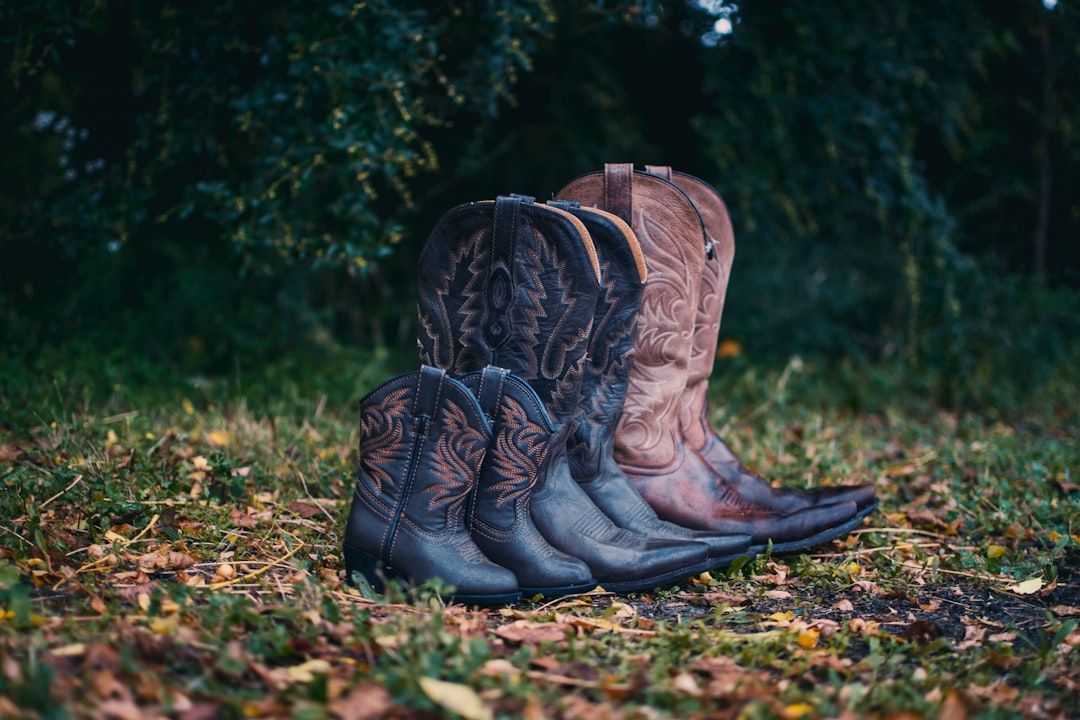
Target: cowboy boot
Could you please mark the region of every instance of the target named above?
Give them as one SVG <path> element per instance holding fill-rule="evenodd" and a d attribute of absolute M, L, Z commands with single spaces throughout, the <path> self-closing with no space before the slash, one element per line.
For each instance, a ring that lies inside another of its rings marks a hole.
<path fill-rule="evenodd" d="M 714 259 L 704 265 L 686 388 L 680 405 L 679 424 L 686 445 L 699 454 L 708 466 L 742 497 L 754 503 L 775 507 L 785 512 L 793 512 L 817 505 L 854 501 L 858 509 L 855 517 L 861 520 L 878 505 L 872 485 L 815 488 L 810 490 L 775 488 L 764 479 L 746 469 L 735 454 L 710 425 L 707 404 L 707 384 L 712 372 L 721 319 L 735 248 L 733 229 L 726 205 L 718 191 L 700 179 L 688 174 L 673 171 L 668 166 L 646 166 L 646 171 L 671 181 L 686 193 L 699 212 Z"/>
<path fill-rule="evenodd" d="M 566 210 L 582 221 L 592 237 L 600 261 L 603 289 L 598 298 L 583 379 L 576 426 L 568 441 L 568 456 L 572 475 L 598 507 L 619 526 L 650 537 L 704 542 L 710 546 L 710 556 L 718 567 L 725 567 L 748 550 L 750 538 L 746 535 L 723 535 L 690 529 L 662 520 L 633 487 L 613 457 L 614 437 L 625 398 L 638 322 L 638 313 L 647 272 L 640 246 L 630 227 L 617 216 L 600 210 L 583 208 L 577 203 L 553 200 L 550 205 Z"/>
<path fill-rule="evenodd" d="M 543 538 L 530 517 L 531 497 L 537 484 L 549 471 L 550 427 L 531 388 L 504 368 L 489 366 L 482 371 L 465 374 L 458 378 L 476 397 L 492 428 L 492 440 L 467 511 L 467 523 L 475 541 L 488 558 L 514 572 L 524 598 L 540 595 L 549 598 L 591 591 L 598 583 L 585 563 L 554 548 Z"/>
<path fill-rule="evenodd" d="M 458 375 L 493 365 L 508 369 L 531 387 L 538 399 L 537 407 L 525 407 L 528 423 L 544 430 L 540 440 L 547 443 L 548 472 L 536 482 L 529 514 L 545 539 L 560 551 L 583 560 L 603 587 L 616 592 L 640 591 L 679 580 L 710 568 L 707 545 L 651 539 L 619 528 L 596 507 L 571 476 L 566 457 L 566 441 L 577 413 L 583 369 L 599 284 L 599 261 L 584 224 L 567 212 L 533 203 L 529 197 L 505 196 L 493 201 L 471 203 L 452 209 L 436 224 L 421 254 L 419 265 L 419 341 L 421 360 Z"/>
<path fill-rule="evenodd" d="M 787 513 L 773 506 L 754 503 L 742 498 L 704 463 L 700 456 L 685 447 L 678 423 L 681 398 L 687 382 L 702 267 L 706 261 L 706 241 L 701 219 L 689 198 L 671 182 L 649 174 L 634 172 L 630 164 L 607 164 L 604 171 L 578 177 L 556 194 L 558 199 L 575 200 L 585 206 L 606 209 L 630 224 L 640 243 L 650 276 L 643 293 L 641 317 L 623 414 L 616 429 L 614 456 L 636 489 L 661 518 L 688 527 L 722 533 L 751 535 L 751 552 L 758 552 L 770 544 L 776 552 L 800 550 L 850 531 L 856 509 L 854 503 L 839 503 Z"/>
<path fill-rule="evenodd" d="M 474 486 L 492 433 L 476 400 L 464 386 L 436 368 L 424 366 L 419 370 L 394 378 L 367 395 L 361 402 L 361 430 L 358 475 L 344 541 L 346 580 L 356 584 L 358 572 L 380 593 L 386 579 L 399 578 L 413 585 L 438 577 L 455 587 L 450 602 L 496 606 L 521 599 L 515 574 L 487 559 L 472 539 L 464 521 L 465 504 Z"/>

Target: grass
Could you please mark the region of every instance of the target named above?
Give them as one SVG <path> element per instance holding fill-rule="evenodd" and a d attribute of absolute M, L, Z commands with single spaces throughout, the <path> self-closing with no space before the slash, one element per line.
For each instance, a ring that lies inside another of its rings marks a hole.
<path fill-rule="evenodd" d="M 714 421 L 746 463 L 786 486 L 874 482 L 883 503 L 856 534 L 797 558 L 762 557 L 734 572 L 700 576 L 674 588 L 628 597 L 602 593 L 482 612 L 440 604 L 437 586 L 371 598 L 344 585 L 340 549 L 357 443 L 356 402 L 364 392 L 402 367 L 393 357 L 353 353 L 307 362 L 294 360 L 217 379 L 179 377 L 132 360 L 70 354 L 0 362 L 0 717 L 437 717 L 614 718 L 693 717 L 1080 717 L 1080 454 L 1076 372 L 1067 367 L 1004 408 L 948 413 L 919 398 L 919 382 L 897 368 L 801 363 L 761 370 L 742 357 L 724 361 L 712 381 Z"/>

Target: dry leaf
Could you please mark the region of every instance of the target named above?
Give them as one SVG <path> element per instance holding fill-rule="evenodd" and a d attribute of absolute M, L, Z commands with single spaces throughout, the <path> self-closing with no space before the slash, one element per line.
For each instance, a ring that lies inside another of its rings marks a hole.
<path fill-rule="evenodd" d="M 850 600 L 846 599 L 842 599 L 832 606 L 832 608 L 842 612 L 854 612 L 854 606 Z"/>
<path fill-rule="evenodd" d="M 332 667 L 326 660 L 318 659 L 314 659 L 301 664 L 287 668 L 287 674 L 290 679 L 296 682 L 305 683 L 312 682 L 318 674 L 327 674 L 331 671 Z"/>
<path fill-rule="evenodd" d="M 1080 607 L 1061 605 L 1055 605 L 1050 608 L 1050 611 L 1057 616 L 1069 616 L 1080 615 Z"/>
<path fill-rule="evenodd" d="M 330 703 L 330 709 L 333 716 L 342 720 L 363 720 L 367 718 L 379 717 L 388 713 L 393 706 L 393 699 L 387 690 L 383 687 L 373 683 L 366 683 L 360 685 L 344 696 Z"/>
<path fill-rule="evenodd" d="M 464 685 L 444 681 L 428 677 L 420 677 L 419 683 L 422 690 L 430 699 L 445 709 L 460 715 L 468 720 L 493 720 L 493 712 L 473 689 Z"/>
<path fill-rule="evenodd" d="M 518 620 L 512 623 L 498 627 L 494 631 L 496 635 L 506 640 L 530 644 L 537 644 L 545 642 L 560 642 L 565 640 L 567 633 L 574 631 L 569 624 L 558 622 L 532 623 L 526 620 Z"/>
<path fill-rule="evenodd" d="M 1007 590 L 1024 595 L 1033 594 L 1039 591 L 1043 586 L 1043 581 L 1041 577 L 1036 577 L 1021 582 L 1017 584 L 1008 586 Z"/>

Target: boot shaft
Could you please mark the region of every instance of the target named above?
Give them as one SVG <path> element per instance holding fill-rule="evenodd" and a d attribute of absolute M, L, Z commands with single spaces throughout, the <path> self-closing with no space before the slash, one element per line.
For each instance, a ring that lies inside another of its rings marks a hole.
<path fill-rule="evenodd" d="M 688 446 L 695 449 L 702 449 L 710 432 L 705 414 L 707 382 L 712 373 L 719 334 L 721 320 L 735 249 L 733 228 L 725 202 L 717 190 L 700 179 L 686 173 L 674 172 L 667 166 L 647 166 L 647 171 L 668 179 L 686 193 L 701 216 L 711 256 L 702 265 L 700 290 L 696 313 L 690 359 L 688 365 L 687 388 L 681 405 L 679 424 Z"/>
<path fill-rule="evenodd" d="M 419 345 L 421 361 L 459 375 L 493 365 L 509 369 L 535 390 L 556 425 L 566 425 L 575 417 L 599 282 L 599 266 L 596 252 L 582 223 L 567 212 L 533 203 L 529 197 L 503 196 L 495 200 L 460 205 L 442 216 L 431 233 L 419 259 Z"/>
<path fill-rule="evenodd" d="M 631 228 L 619 216 L 594 208 L 584 208 L 577 202 L 551 201 L 555 205 L 571 213 L 584 223 L 592 238 L 600 261 L 601 273 L 601 290 L 596 305 L 588 358 L 583 377 L 579 410 L 574 430 L 568 441 L 568 454 L 572 474 L 577 480 L 596 478 L 611 455 L 615 429 L 621 416 L 627 393 L 643 293 L 647 277 L 646 263 L 639 243 Z"/>
<path fill-rule="evenodd" d="M 492 440 L 470 502 L 467 522 L 470 528 L 480 524 L 493 531 L 508 531 L 527 517 L 528 498 L 534 489 L 544 478 L 552 448 L 554 428 L 541 402 L 531 387 L 502 368 L 490 366 L 481 371 L 461 376 L 460 381 L 474 394 L 492 429 Z"/>
<path fill-rule="evenodd" d="M 475 399 L 464 385 L 447 376 L 444 371 L 425 366 L 419 370 L 394 378 L 373 391 L 361 401 L 360 448 L 356 497 L 385 522 L 381 527 L 372 526 L 360 532 L 379 536 L 367 538 L 369 548 L 373 542 L 388 554 L 402 522 L 426 534 L 440 536 L 458 532 L 463 526 L 464 505 L 475 484 L 491 435 L 490 428 Z"/>
<path fill-rule="evenodd" d="M 679 399 L 686 385 L 701 278 L 701 268 L 705 260 L 705 239 L 700 217 L 687 196 L 673 184 L 659 177 L 633 171 L 629 164 L 607 164 L 604 172 L 580 176 L 557 193 L 558 199 L 579 201 L 583 206 L 606 209 L 629 223 L 641 246 L 649 277 L 642 296 L 641 313 L 623 413 L 616 431 L 615 456 L 621 465 L 645 467 L 664 467 L 674 461 L 679 452 L 678 420 Z"/>

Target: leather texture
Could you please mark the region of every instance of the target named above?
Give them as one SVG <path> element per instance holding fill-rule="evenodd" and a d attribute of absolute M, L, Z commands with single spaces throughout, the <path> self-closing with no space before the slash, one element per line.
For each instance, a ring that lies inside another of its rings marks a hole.
<path fill-rule="evenodd" d="M 753 552 L 770 545 L 778 552 L 799 550 L 847 531 L 856 512 L 855 503 L 837 503 L 788 513 L 770 505 L 755 504 L 742 497 L 684 443 L 680 420 L 694 350 L 695 330 L 704 268 L 710 254 L 702 219 L 689 197 L 673 183 L 657 175 L 634 172 L 628 164 L 607 164 L 603 172 L 578 177 L 556 194 L 558 199 L 579 201 L 583 206 L 605 209 L 609 198 L 620 198 L 621 217 L 631 225 L 644 253 L 649 277 L 642 299 L 641 315 L 623 415 L 616 429 L 614 456 L 634 487 L 661 518 L 691 528 L 726 534 L 750 534 Z M 609 186 L 630 184 L 630 191 Z"/>
<path fill-rule="evenodd" d="M 458 378 L 476 397 L 492 428 L 492 440 L 466 513 L 468 526 L 476 543 L 489 558 L 514 572 L 524 597 L 544 596 L 549 598 L 586 592 L 596 587 L 598 583 L 585 563 L 554 548 L 545 540 L 533 522 L 530 513 L 531 498 L 537 483 L 545 479 L 549 469 L 551 441 L 554 430 L 537 396 L 528 385 L 502 368 L 488 366 L 485 370 L 464 375 Z"/>
<path fill-rule="evenodd" d="M 722 535 L 690 529 L 662 520 L 633 487 L 613 457 L 615 432 L 626 397 L 642 295 L 647 277 L 646 264 L 637 239 L 630 227 L 617 216 L 601 210 L 582 208 L 577 202 L 557 205 L 579 218 L 590 233 L 600 261 L 601 285 L 582 383 L 582 396 L 575 428 L 568 442 L 568 457 L 572 475 L 598 507 L 619 526 L 655 538 L 698 541 L 707 544 L 716 567 L 724 567 L 748 551 L 750 539 L 748 535 Z"/>
<path fill-rule="evenodd" d="M 529 513 L 544 538 L 554 547 L 585 562 L 601 585 L 614 592 L 640 591 L 679 580 L 710 568 L 707 546 L 699 543 L 655 540 L 619 528 L 596 507 L 571 476 L 566 456 L 566 443 L 578 413 L 583 372 L 599 289 L 600 270 L 595 248 L 583 223 L 566 211 L 536 204 L 524 196 L 503 196 L 492 202 L 471 203 L 452 209 L 436 224 L 420 257 L 419 278 L 420 359 L 459 375 L 494 365 L 508 369 L 535 391 L 546 418 L 528 418 L 533 425 L 552 427 L 547 440 L 547 471 L 534 486 Z"/>
<path fill-rule="evenodd" d="M 788 513 L 819 505 L 842 502 L 854 502 L 862 515 L 876 507 L 877 501 L 872 485 L 820 487 L 808 490 L 775 488 L 763 478 L 747 470 L 735 454 L 710 425 L 707 404 L 708 380 L 712 372 L 724 305 L 735 249 L 734 231 L 725 202 L 717 190 L 699 178 L 664 167 L 648 166 L 648 171 L 668 178 L 690 198 L 702 218 L 708 244 L 713 250 L 713 260 L 704 264 L 686 387 L 682 397 L 679 426 L 688 447 L 700 455 L 719 476 L 743 498 L 753 503 L 771 506 Z"/>
<path fill-rule="evenodd" d="M 355 582 L 354 572 L 363 574 L 377 592 L 384 589 L 384 579 L 399 578 L 410 584 L 418 584 L 438 577 L 456 588 L 449 601 L 481 605 L 505 604 L 521 599 L 515 574 L 488 559 L 473 540 L 465 524 L 465 506 L 474 488 L 492 433 L 475 398 L 466 387 L 438 369 L 422 365 L 421 370 L 401 375 L 380 386 L 362 400 L 358 474 L 345 534 L 344 551 L 348 581 Z"/>
<path fill-rule="evenodd" d="M 584 227 L 573 216 L 517 196 L 501 196 L 497 200 L 471 203 L 452 208 L 436 224 L 419 258 L 419 336 L 420 362 L 442 368 L 455 376 L 491 365 L 506 368 L 532 386 L 555 421 L 564 423 L 574 418 L 599 284 L 599 269 L 595 251 Z"/>

